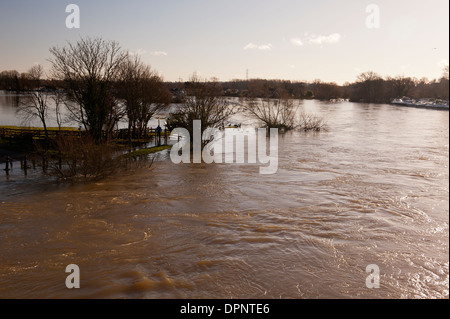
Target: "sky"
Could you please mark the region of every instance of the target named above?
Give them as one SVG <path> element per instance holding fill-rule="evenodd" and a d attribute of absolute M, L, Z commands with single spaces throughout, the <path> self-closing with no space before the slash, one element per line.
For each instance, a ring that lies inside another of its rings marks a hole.
<path fill-rule="evenodd" d="M 307 0 L 163 0 L 94 1 L 76 0 L 67 1 L 55 0 L 0 0 L 0 70 L 16 70 L 24 72 L 37 62 L 49 70 L 50 46 L 62 46 L 86 36 L 118 41 L 123 48 L 141 56 L 141 59 L 161 74 L 166 81 L 187 81 L 194 72 L 205 79 L 215 77 L 223 81 L 246 78 L 248 69 L 249 78 L 283 79 L 295 81 L 312 81 L 316 79 L 341 84 L 354 81 L 361 72 L 373 71 L 383 76 L 394 76 L 399 75 L 432 79 L 442 77 L 444 66 L 449 64 L 449 0 L 443 0 Z M 80 28 L 67 28 L 66 19 L 71 13 L 65 12 L 68 4 L 76 4 L 80 10 Z"/>

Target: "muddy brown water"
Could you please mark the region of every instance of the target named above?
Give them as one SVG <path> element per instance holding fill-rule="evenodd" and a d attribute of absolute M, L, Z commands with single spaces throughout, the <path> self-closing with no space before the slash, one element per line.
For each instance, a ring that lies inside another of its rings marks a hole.
<path fill-rule="evenodd" d="M 129 171 L 99 182 L 73 185 L 56 183 L 33 172 L 25 178 L 15 169 L 7 179 L 3 170 L 0 174 L 0 298 L 449 298 L 449 112 L 380 105 L 341 103 L 333 104 L 308 101 L 303 104 L 307 111 L 322 115 L 327 119 L 330 131 L 317 134 L 289 133 L 279 140 L 279 171 L 273 175 L 259 175 L 259 164 L 172 164 L 167 152 L 161 154 L 151 169 Z M 68 290 L 65 285 L 65 266 L 77 263 L 81 272 L 81 289 Z M 380 289 L 366 288 L 366 265 L 375 264 L 380 267 Z"/>

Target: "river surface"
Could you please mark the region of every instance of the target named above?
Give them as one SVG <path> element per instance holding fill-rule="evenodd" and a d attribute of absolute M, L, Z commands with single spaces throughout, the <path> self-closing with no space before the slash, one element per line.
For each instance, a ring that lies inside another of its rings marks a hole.
<path fill-rule="evenodd" d="M 160 154 L 152 167 L 125 172 L 100 182 L 77 184 L 58 183 L 31 170 L 26 178 L 16 166 L 8 177 L 0 170 L 0 298 L 449 298 L 449 112 L 383 105 L 307 101 L 302 103 L 305 110 L 322 116 L 327 120 L 329 131 L 316 133 L 290 132 L 279 139 L 279 169 L 275 175 L 259 175 L 259 164 L 172 164 L 167 151 Z M 81 288 L 69 290 L 65 285 L 68 264 L 78 264 L 81 272 Z M 380 270 L 380 289 L 370 289 L 366 287 L 367 265 L 377 265 Z"/>

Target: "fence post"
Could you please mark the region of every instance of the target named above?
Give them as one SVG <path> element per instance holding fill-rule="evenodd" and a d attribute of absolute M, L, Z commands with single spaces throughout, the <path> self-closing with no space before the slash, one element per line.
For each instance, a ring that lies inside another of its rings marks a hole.
<path fill-rule="evenodd" d="M 46 156 L 44 155 L 42 159 L 42 162 L 43 172 L 46 173 Z"/>
<path fill-rule="evenodd" d="M 23 165 L 24 172 L 25 177 L 27 174 L 27 168 L 28 170 L 27 163 L 27 157 L 25 154 L 24 161 L 24 167 Z"/>
<path fill-rule="evenodd" d="M 6 158 L 5 169 L 4 169 L 8 174 L 9 169 L 10 170 L 9 166 L 10 162 L 10 158 L 8 155 Z"/>

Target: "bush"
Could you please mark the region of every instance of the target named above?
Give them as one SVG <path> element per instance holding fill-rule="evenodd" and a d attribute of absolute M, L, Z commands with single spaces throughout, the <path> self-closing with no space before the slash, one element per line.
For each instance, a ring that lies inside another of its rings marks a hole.
<path fill-rule="evenodd" d="M 295 115 L 298 107 L 293 99 L 282 98 L 284 99 L 252 99 L 244 103 L 243 108 L 244 111 L 254 118 L 259 120 L 266 128 L 277 128 L 283 131 L 291 130 L 295 128 Z"/>
<path fill-rule="evenodd" d="M 324 119 L 315 115 L 306 113 L 307 112 L 302 111 L 300 114 L 298 128 L 306 132 L 307 131 L 313 131 L 317 132 L 325 130 L 327 130 L 327 125 Z"/>
<path fill-rule="evenodd" d="M 122 156 L 117 156 L 118 151 L 117 146 L 107 143 L 96 143 L 94 139 L 90 136 L 80 137 L 72 137 L 66 136 L 60 137 L 54 140 L 56 150 L 59 154 L 60 160 L 58 163 L 52 163 L 50 174 L 65 180 L 70 179 L 100 179 L 111 175 L 124 165 Z"/>

